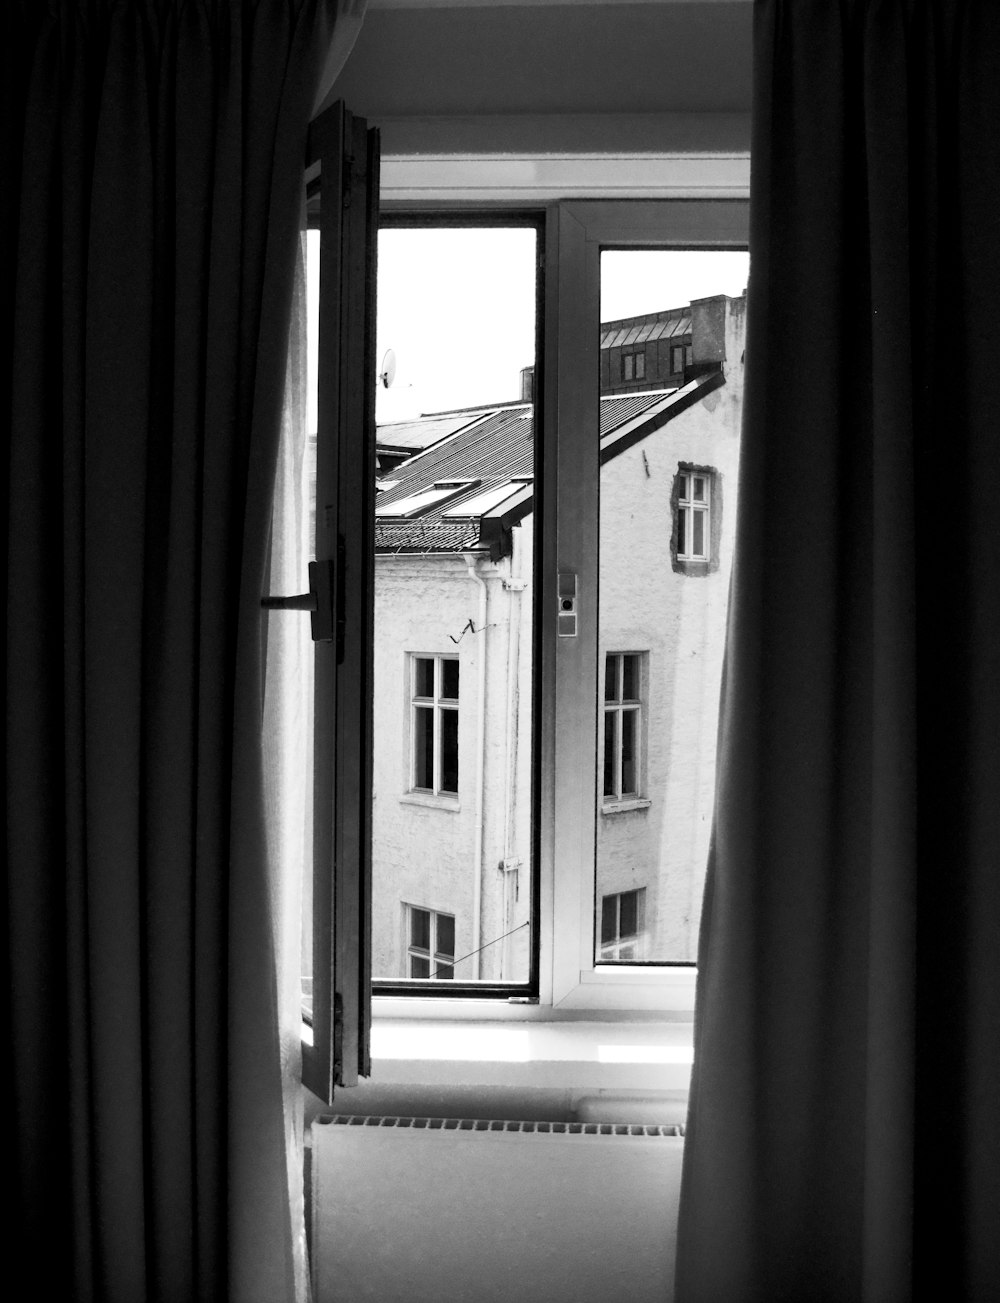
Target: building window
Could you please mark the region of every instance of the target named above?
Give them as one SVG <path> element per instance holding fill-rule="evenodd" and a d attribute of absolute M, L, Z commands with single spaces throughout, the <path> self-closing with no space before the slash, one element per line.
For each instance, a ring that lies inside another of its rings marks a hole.
<path fill-rule="evenodd" d="M 673 569 L 677 572 L 696 576 L 712 573 L 718 569 L 721 514 L 721 493 L 719 477 L 713 468 L 681 464 L 678 469 L 672 497 L 673 529 L 671 544 Z"/>
<path fill-rule="evenodd" d="M 672 374 L 678 374 L 682 372 L 684 368 L 685 348 L 681 345 L 671 347 L 671 360 L 670 369 Z"/>
<path fill-rule="evenodd" d="M 634 380 L 643 380 L 645 376 L 645 354 L 644 350 L 633 352 L 623 353 L 621 358 L 622 364 L 622 382 L 630 382 Z"/>
<path fill-rule="evenodd" d="M 455 940 L 455 919 L 453 915 L 413 906 L 407 906 L 407 978 L 450 980 L 454 978 Z"/>
<path fill-rule="evenodd" d="M 457 656 L 411 655 L 411 769 L 410 784 L 411 790 L 435 794 L 458 795 L 459 662 Z"/>
<path fill-rule="evenodd" d="M 642 738 L 642 656 L 638 653 L 608 653 L 605 658 L 604 707 L 603 797 L 606 803 L 638 799 L 640 795 L 640 758 Z"/>
<path fill-rule="evenodd" d="M 678 476 L 677 557 L 681 560 L 707 561 L 709 557 L 710 539 L 710 478 L 708 474 L 692 471 L 681 471 Z"/>
<path fill-rule="evenodd" d="M 602 896 L 600 958 L 602 962 L 634 962 L 643 960 L 644 950 L 644 907 L 645 887 L 624 892 Z"/>

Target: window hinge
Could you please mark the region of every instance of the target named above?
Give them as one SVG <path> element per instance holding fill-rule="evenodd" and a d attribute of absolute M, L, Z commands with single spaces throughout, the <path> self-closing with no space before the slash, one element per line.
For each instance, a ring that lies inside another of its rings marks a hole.
<path fill-rule="evenodd" d="M 271 610 L 308 610 L 311 614 L 312 636 L 314 641 L 330 642 L 334 640 L 335 632 L 339 634 L 338 643 L 342 642 L 343 633 L 335 619 L 336 592 L 337 588 L 335 563 L 332 559 L 309 562 L 309 592 L 288 596 L 266 596 L 261 599 L 261 607 Z"/>

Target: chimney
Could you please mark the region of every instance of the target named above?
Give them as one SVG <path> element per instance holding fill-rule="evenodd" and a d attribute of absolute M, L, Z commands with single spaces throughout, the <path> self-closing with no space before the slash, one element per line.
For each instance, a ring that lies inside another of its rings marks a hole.
<path fill-rule="evenodd" d="M 712 369 L 716 367 L 704 368 L 704 364 L 719 364 L 726 360 L 725 338 L 727 298 L 724 294 L 691 301 L 693 363 L 695 368 Z"/>
<path fill-rule="evenodd" d="M 529 366 L 522 369 L 520 373 L 520 397 L 521 401 L 529 402 L 533 400 L 533 366 Z"/>

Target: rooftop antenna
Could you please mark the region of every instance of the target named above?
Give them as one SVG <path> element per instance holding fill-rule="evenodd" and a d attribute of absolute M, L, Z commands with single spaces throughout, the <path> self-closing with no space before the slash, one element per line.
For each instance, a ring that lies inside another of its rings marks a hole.
<path fill-rule="evenodd" d="M 396 360 L 394 351 L 390 348 L 385 353 L 382 360 L 378 380 L 387 390 L 392 384 L 396 373 Z"/>

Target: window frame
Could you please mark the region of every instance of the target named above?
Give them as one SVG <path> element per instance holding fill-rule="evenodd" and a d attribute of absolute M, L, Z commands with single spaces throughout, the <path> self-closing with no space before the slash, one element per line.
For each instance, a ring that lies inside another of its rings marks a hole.
<path fill-rule="evenodd" d="M 459 654 L 453 653 L 407 652 L 408 668 L 408 750 L 409 766 L 407 796 L 419 798 L 434 798 L 434 802 L 458 808 L 460 792 L 460 754 L 459 743 L 461 679 Z M 417 719 L 419 711 L 430 711 L 432 719 L 432 787 L 417 785 Z M 455 789 L 445 788 L 442 781 L 444 765 L 443 712 L 455 713 L 456 719 L 455 750 Z M 441 690 L 443 677 L 442 663 L 446 661 L 454 663 L 459 667 L 459 695 L 454 698 L 444 697 Z M 433 691 L 430 697 L 417 693 L 417 663 L 422 660 L 433 662 Z"/>
<path fill-rule="evenodd" d="M 694 1009 L 695 964 L 598 964 L 594 955 L 598 765 L 580 766 L 580 755 L 598 756 L 598 629 L 599 440 L 597 436 L 601 251 L 616 248 L 748 248 L 748 203 L 744 188 L 710 198 L 554 199 L 545 204 L 543 279 L 540 325 L 543 335 L 534 387 L 536 429 L 542 432 L 536 466 L 535 679 L 536 853 L 537 992 L 481 991 L 437 992 L 428 999 L 382 982 L 374 1002 L 377 1017 L 549 1021 L 591 1017 L 689 1019 Z M 383 220 L 411 224 L 416 217 L 431 225 L 481 215 L 484 224 L 497 218 L 498 208 L 491 203 L 454 201 L 432 208 L 434 196 L 425 190 L 418 205 L 406 200 L 383 208 Z M 578 587 L 579 636 L 557 637 L 559 574 L 576 574 Z M 509 211 L 524 218 L 524 204 L 512 202 Z"/>
<path fill-rule="evenodd" d="M 670 503 L 671 519 L 670 555 L 673 572 L 693 577 L 700 577 L 715 573 L 719 569 L 722 520 L 722 476 L 716 467 L 681 461 L 678 465 L 672 486 Z M 682 552 L 680 545 L 682 522 L 686 510 L 698 512 L 706 517 L 703 534 L 705 554 Z M 681 482 L 687 477 L 703 477 L 706 482 L 706 496 L 703 508 L 696 500 L 684 498 Z"/>
<path fill-rule="evenodd" d="M 419 978 L 408 971 L 404 976 L 407 981 L 454 981 L 455 951 L 455 915 L 428 907 L 403 903 L 406 966 L 408 970 L 414 958 L 427 960 L 430 971 L 426 978 Z M 416 947 L 412 939 L 413 916 L 415 912 L 424 913 L 429 915 L 428 948 Z M 450 956 L 438 946 L 439 928 L 440 918 L 449 918 L 452 924 L 452 949 Z M 446 979 L 436 975 L 442 962 L 451 969 L 451 976 Z"/>
<path fill-rule="evenodd" d="M 542 784 L 542 970 L 541 1002 L 554 1010 L 656 1012 L 688 1017 L 694 1009 L 695 964 L 600 966 L 595 960 L 595 862 L 598 809 L 596 765 L 580 765 L 581 755 L 598 753 L 598 633 L 600 468 L 595 427 L 599 357 L 600 254 L 607 248 L 748 248 L 748 202 L 740 197 L 715 199 L 581 200 L 557 204 L 550 225 L 547 265 L 553 272 L 550 290 L 555 305 L 547 311 L 545 441 L 545 486 L 556 499 L 549 510 L 543 498 L 545 533 L 540 563 L 543 724 L 539 743 Z M 568 572 L 577 574 L 579 637 L 556 638 L 556 574 Z"/>
<path fill-rule="evenodd" d="M 628 960 L 622 960 L 618 954 L 607 956 L 604 952 L 606 947 L 611 947 L 620 952 L 622 945 L 634 943 L 639 949 L 645 930 L 645 886 L 614 893 L 607 893 L 602 897 L 601 924 L 597 947 L 600 953 L 599 964 L 619 964 L 625 962 L 643 962 L 641 954 L 632 957 Z M 636 931 L 623 937 L 621 930 L 621 908 L 623 896 L 636 895 Z M 605 943 L 603 936 L 604 929 L 603 924 L 605 903 L 612 898 L 616 901 L 615 909 L 616 925 L 614 941 Z"/>
<path fill-rule="evenodd" d="M 646 721 L 648 697 L 648 651 L 617 651 L 609 649 L 604 652 L 605 661 L 601 740 L 597 760 L 603 775 L 607 767 L 607 719 L 609 714 L 616 716 L 615 737 L 615 791 L 610 794 L 606 791 L 602 792 L 602 813 L 607 814 L 622 810 L 639 808 L 651 804 L 644 789 L 645 772 Z M 626 792 L 622 781 L 623 752 L 622 724 L 625 713 L 635 715 L 637 720 L 634 744 L 635 790 Z M 637 696 L 630 698 L 623 697 L 625 659 L 630 657 L 636 660 L 635 672 Z M 607 661 L 612 658 L 616 661 L 615 676 L 616 697 L 607 697 Z"/>

